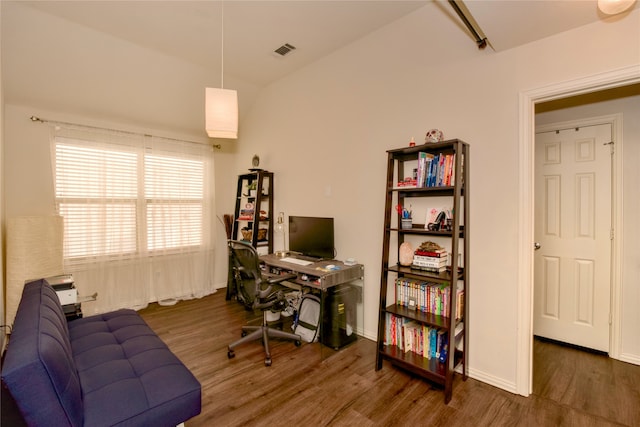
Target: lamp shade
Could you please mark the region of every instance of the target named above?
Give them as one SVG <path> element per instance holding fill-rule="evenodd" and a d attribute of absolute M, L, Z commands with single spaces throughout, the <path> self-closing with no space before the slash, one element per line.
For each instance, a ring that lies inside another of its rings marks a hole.
<path fill-rule="evenodd" d="M 209 137 L 218 138 L 237 139 L 238 125 L 238 112 L 237 91 L 218 88 L 206 88 L 205 101 L 205 110 L 206 130 Z"/>
<path fill-rule="evenodd" d="M 13 323 L 22 294 L 23 288 L 26 281 L 39 279 L 64 273 L 63 258 L 64 221 L 62 216 L 52 215 L 54 216 L 37 216 L 9 217 L 6 221 L 6 280 L 5 297 L 6 307 L 4 323 L 8 325 Z"/>
<path fill-rule="evenodd" d="M 598 7 L 604 14 L 612 15 L 620 13 L 630 8 L 634 4 L 636 0 L 598 0 Z"/>

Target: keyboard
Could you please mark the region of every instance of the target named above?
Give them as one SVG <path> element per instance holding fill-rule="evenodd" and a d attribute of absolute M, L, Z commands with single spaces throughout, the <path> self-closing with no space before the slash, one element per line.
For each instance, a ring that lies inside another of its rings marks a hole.
<path fill-rule="evenodd" d="M 285 257 L 281 259 L 282 261 L 291 263 L 303 266 L 307 266 L 311 264 L 313 262 L 290 257 Z"/>

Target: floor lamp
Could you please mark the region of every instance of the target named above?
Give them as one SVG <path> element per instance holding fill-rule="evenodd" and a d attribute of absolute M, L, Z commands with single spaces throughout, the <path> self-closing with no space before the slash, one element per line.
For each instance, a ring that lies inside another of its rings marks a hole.
<path fill-rule="evenodd" d="M 63 274 L 63 234 L 64 228 L 62 216 L 30 216 L 28 217 L 15 217 L 7 218 L 6 227 L 6 270 L 7 276 L 5 294 L 6 307 L 5 318 L 5 323 L 9 325 L 13 323 L 17 308 L 21 298 L 25 281 Z"/>

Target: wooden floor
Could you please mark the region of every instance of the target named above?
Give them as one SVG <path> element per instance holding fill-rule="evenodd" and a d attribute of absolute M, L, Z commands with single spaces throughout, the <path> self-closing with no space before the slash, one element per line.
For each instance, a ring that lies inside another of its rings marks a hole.
<path fill-rule="evenodd" d="M 171 307 L 151 305 L 140 314 L 192 371 L 202 384 L 202 414 L 186 422 L 186 427 L 207 426 L 275 426 L 284 425 L 319 426 L 640 426 L 640 367 L 613 360 L 607 357 L 536 340 L 534 348 L 534 394 L 526 399 L 469 378 L 466 382 L 456 376 L 452 400 L 448 405 L 444 404 L 441 390 L 386 363 L 381 371 L 375 371 L 375 342 L 362 338 L 339 351 L 330 350 L 331 356 L 327 358 L 317 343 L 296 347 L 292 342 L 276 341 L 273 346 L 273 366 L 264 367 L 262 347 L 259 341 L 238 347 L 234 359 L 227 359 L 227 344 L 237 339 L 248 314 L 237 302 L 225 300 L 224 291 L 201 299 L 181 302 Z"/>

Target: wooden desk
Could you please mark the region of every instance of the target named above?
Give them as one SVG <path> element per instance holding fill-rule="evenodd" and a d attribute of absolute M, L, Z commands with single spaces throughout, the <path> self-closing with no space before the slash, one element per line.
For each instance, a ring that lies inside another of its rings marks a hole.
<path fill-rule="evenodd" d="M 347 265 L 337 260 L 329 260 L 319 261 L 305 266 L 285 261 L 273 254 L 269 254 L 259 257 L 270 273 L 291 272 L 297 274 L 297 278 L 290 282 L 319 292 L 321 301 L 320 310 L 321 327 L 320 342 L 326 346 L 336 350 L 356 339 L 358 324 L 362 325 L 363 309 L 358 310 L 358 305 L 362 303 L 362 284 L 364 277 L 364 268 L 363 264 Z M 329 265 L 334 265 L 340 268 L 336 270 L 330 270 L 325 267 Z M 324 309 L 328 299 L 330 307 L 337 306 L 329 310 Z M 354 329 L 347 332 L 347 325 Z M 357 316 L 359 311 L 362 316 Z M 321 357 L 325 357 L 324 351 Z M 332 311 L 339 311 L 333 314 Z"/>
<path fill-rule="evenodd" d="M 300 285 L 309 287 L 324 291 L 331 287 L 351 282 L 355 280 L 363 279 L 364 275 L 364 267 L 362 264 L 346 265 L 341 261 L 335 260 L 325 260 L 316 262 L 305 266 L 285 261 L 274 254 L 269 254 L 260 256 L 260 260 L 273 271 L 275 269 L 280 269 L 284 271 L 297 273 L 298 277 L 294 282 Z M 325 267 L 329 265 L 334 265 L 340 268 L 337 270 L 329 270 Z"/>

